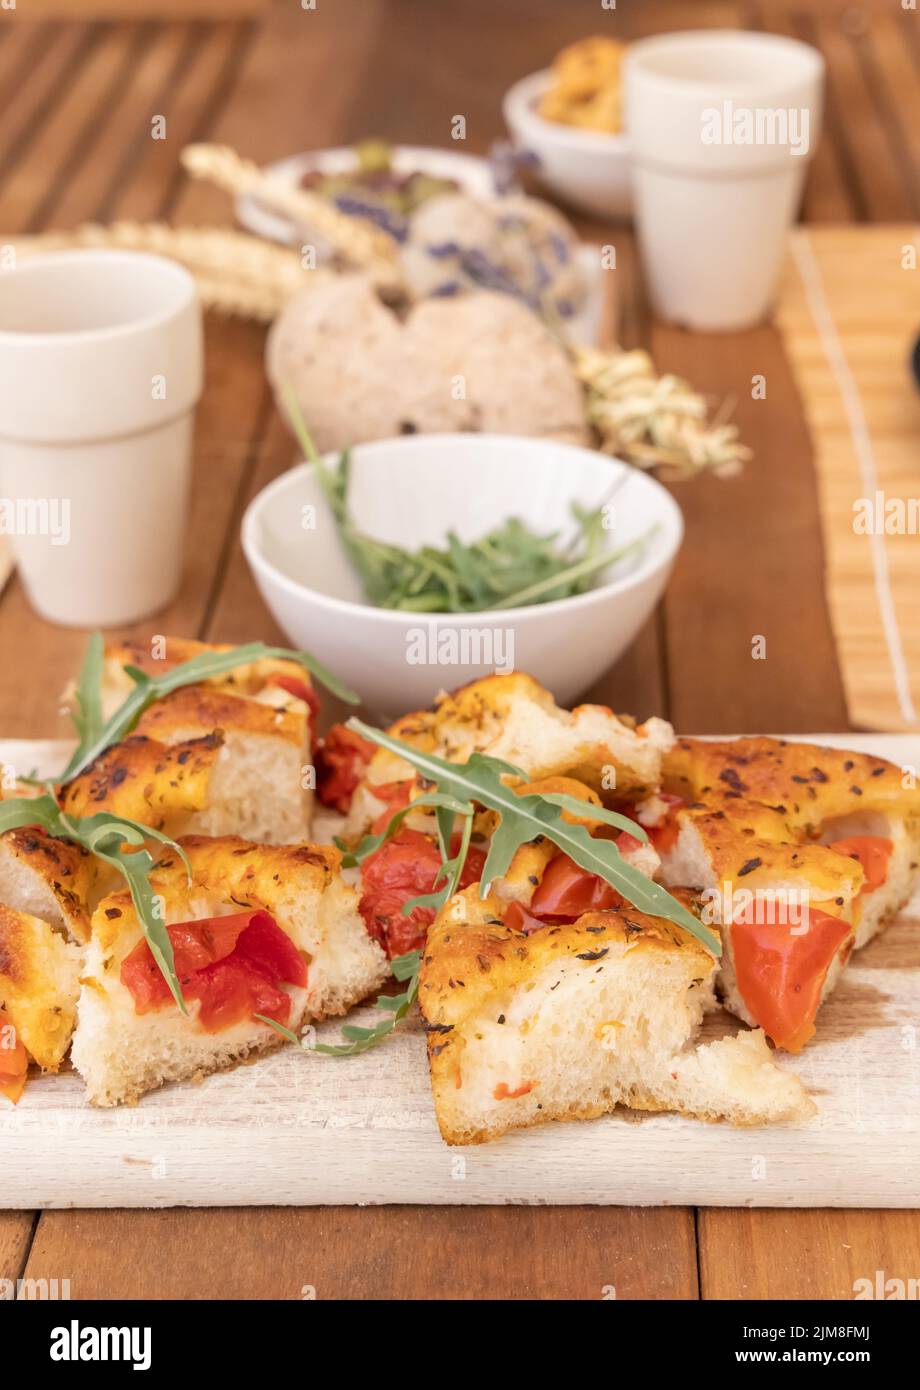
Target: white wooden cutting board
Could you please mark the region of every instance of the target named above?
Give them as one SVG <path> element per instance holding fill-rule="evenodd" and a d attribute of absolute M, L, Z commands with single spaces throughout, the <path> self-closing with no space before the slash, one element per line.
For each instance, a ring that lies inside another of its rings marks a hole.
<path fill-rule="evenodd" d="M 481 1146 L 453 1150 L 441 1142 L 434 1119 L 421 1029 L 406 1027 L 369 1055 L 341 1060 L 299 1053 L 292 1048 L 195 1085 L 173 1085 L 147 1097 L 135 1108 L 97 1111 L 84 1104 L 80 1079 L 74 1072 L 32 1081 L 15 1109 L 0 1099 L 1 1206 L 8 1208 L 125 1207 L 275 1204 L 480 1203 L 911 1207 L 920 1205 L 920 898 L 886 934 L 856 956 L 821 1014 L 818 1038 L 798 1058 L 779 1058 L 801 1075 L 818 1106 L 818 1116 L 805 1125 L 742 1130 L 670 1116 L 639 1116 L 624 1112 L 590 1122 L 545 1125 Z M 920 766 L 920 738 L 850 735 L 814 740 L 863 749 L 915 767 Z M 22 771 L 61 767 L 60 745 L 0 743 L 0 759 Z"/>

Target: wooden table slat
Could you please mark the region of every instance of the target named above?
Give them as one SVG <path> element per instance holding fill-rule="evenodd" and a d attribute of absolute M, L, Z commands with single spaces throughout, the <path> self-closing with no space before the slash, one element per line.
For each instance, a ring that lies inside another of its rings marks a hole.
<path fill-rule="evenodd" d="M 137 144 L 135 163 L 126 173 L 122 186 L 106 206 L 111 218 L 147 221 L 168 218 L 186 177 L 178 164 L 179 153 L 188 142 L 210 138 L 216 119 L 232 95 L 232 83 L 253 33 L 246 24 L 227 24 L 218 26 L 196 27 L 167 87 L 161 97 L 158 111 L 148 113 L 148 132 L 150 115 L 163 115 L 166 120 L 166 139 L 154 139 L 150 136 Z"/>
<path fill-rule="evenodd" d="M 0 1297 L 3 1296 L 4 1280 L 16 1281 L 24 1271 L 32 1242 L 36 1219 L 31 1212 L 0 1211 Z"/>
<path fill-rule="evenodd" d="M 106 221 L 116 193 L 141 155 L 146 143 L 152 142 L 151 120 L 161 109 L 174 77 L 177 65 L 182 62 L 193 36 L 191 25 L 144 26 L 138 33 L 138 49 L 130 68 L 130 81 L 125 85 L 99 133 L 90 158 L 85 160 L 79 177 L 70 181 L 60 192 L 53 206 L 46 209 L 45 222 L 57 228 L 69 228 L 89 219 Z"/>
<path fill-rule="evenodd" d="M 610 1208 L 444 1207 L 437 1210 L 412 1206 L 385 1208 L 179 1209 L 167 1212 L 86 1211 L 42 1214 L 26 1269 L 26 1278 L 70 1277 L 72 1298 L 226 1298 L 298 1300 L 312 1295 L 319 1299 L 594 1299 L 611 1298 L 694 1299 L 698 1296 L 693 1213 L 687 1210 Z"/>
<path fill-rule="evenodd" d="M 876 1288 L 877 1270 L 887 1279 L 915 1280 L 920 1266 L 920 1211 L 801 1210 L 759 1209 L 703 1211 L 699 1214 L 701 1296 L 707 1299 L 819 1299 L 852 1300 L 858 1289 L 856 1280 L 869 1279 Z"/>
<path fill-rule="evenodd" d="M 673 721 L 678 729 L 700 733 L 832 730 L 847 728 L 846 711 L 826 605 L 819 517 L 810 443 L 790 369 L 775 329 L 763 328 L 742 336 L 717 335 L 704 339 L 662 325 L 654 330 L 652 351 L 659 367 L 689 378 L 712 397 L 734 399 L 742 437 L 756 442 L 757 460 L 735 479 L 704 478 L 672 488 L 683 510 L 688 535 L 665 601 Z M 752 376 L 765 377 L 766 399 L 753 399 Z M 766 659 L 759 658 L 759 637 L 764 640 Z"/>
<path fill-rule="evenodd" d="M 0 25 L 0 114 L 6 122 L 19 102 L 24 76 L 28 74 L 33 75 L 48 58 L 57 41 L 64 37 L 64 27 L 60 25 Z"/>
<path fill-rule="evenodd" d="M 882 109 L 901 171 L 912 218 L 920 218 L 920 46 L 911 43 L 911 35 L 920 33 L 920 25 L 904 10 L 899 15 L 883 14 L 877 15 L 861 40 L 877 101 Z"/>
<path fill-rule="evenodd" d="M 22 163 L 27 166 L 42 156 L 33 154 L 43 132 L 64 97 L 71 76 L 81 63 L 87 61 L 96 45 L 101 41 L 103 31 L 72 24 L 38 29 L 26 27 L 16 33 L 15 60 L 7 74 L 5 95 L 0 100 L 0 189 L 5 203 L 8 190 Z M 22 221 L 16 225 L 4 208 L 1 226 L 4 232 L 22 231 Z M 38 176 L 32 202 L 36 202 L 46 184 Z M 40 34 L 41 41 L 35 45 L 33 35 Z M 27 48 L 25 39 L 33 40 Z"/>
<path fill-rule="evenodd" d="M 803 25 L 803 35 L 821 50 L 827 63 L 828 112 L 835 142 L 846 151 L 860 191 L 865 217 L 869 220 L 909 220 L 915 192 L 905 183 L 899 148 L 895 143 L 868 66 L 868 56 L 858 36 L 848 33 L 842 28 L 839 16 L 809 20 Z"/>
<path fill-rule="evenodd" d="M 50 210 L 59 189 L 78 174 L 93 145 L 93 139 L 104 121 L 107 103 L 116 97 L 130 76 L 130 67 L 139 37 L 136 25 L 102 26 L 88 53 L 68 76 L 50 115 L 41 127 L 30 149 L 28 160 L 21 163 L 15 178 L 8 182 L 3 194 L 2 219 L 4 231 L 30 231 L 42 228 L 45 210 Z"/>
<path fill-rule="evenodd" d="M 809 167 L 803 202 L 802 216 L 806 222 L 850 221 L 861 214 L 862 203 L 848 165 L 848 152 L 842 148 L 837 138 L 837 125 L 833 109 L 829 108 L 825 116 L 823 133 Z M 754 0 L 754 22 L 757 29 L 799 41 L 808 41 L 802 20 L 795 7 L 770 0 Z"/>

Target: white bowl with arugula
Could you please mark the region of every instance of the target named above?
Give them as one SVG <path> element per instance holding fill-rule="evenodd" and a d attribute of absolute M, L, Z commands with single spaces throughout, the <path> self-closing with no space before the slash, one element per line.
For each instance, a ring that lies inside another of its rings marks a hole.
<path fill-rule="evenodd" d="M 287 471 L 265 487 L 248 507 L 242 526 L 242 545 L 258 586 L 276 621 L 295 646 L 308 649 L 362 695 L 369 708 L 383 715 L 429 704 L 439 690 L 452 688 L 494 670 L 527 669 L 567 705 L 589 689 L 630 644 L 652 612 L 665 586 L 684 532 L 680 510 L 668 492 L 649 475 L 600 453 L 566 444 L 500 435 L 453 434 L 408 436 L 360 445 L 343 462 L 336 454 L 319 459 L 301 430 L 305 453 L 314 460 Z"/>

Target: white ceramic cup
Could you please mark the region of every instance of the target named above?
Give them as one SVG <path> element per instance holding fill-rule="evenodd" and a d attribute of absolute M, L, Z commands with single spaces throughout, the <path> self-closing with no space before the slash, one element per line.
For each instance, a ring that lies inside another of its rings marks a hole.
<path fill-rule="evenodd" d="M 732 331 L 754 326 L 768 315 L 780 276 L 788 229 L 797 212 L 806 169 L 820 136 L 824 64 L 817 49 L 780 36 L 736 31 L 695 31 L 662 35 L 632 44 L 625 62 L 626 125 L 631 142 L 634 200 L 643 262 L 655 310 L 661 316 L 698 331 Z"/>
<path fill-rule="evenodd" d="M 112 626 L 132 622 L 161 609 L 176 593 L 180 580 L 188 502 L 193 414 L 202 386 L 202 320 L 195 282 L 185 268 L 160 257 L 124 251 L 85 250 L 29 260 L 0 273 L 0 520 L 10 535 L 25 587 L 35 608 L 49 621 L 72 626 Z"/>

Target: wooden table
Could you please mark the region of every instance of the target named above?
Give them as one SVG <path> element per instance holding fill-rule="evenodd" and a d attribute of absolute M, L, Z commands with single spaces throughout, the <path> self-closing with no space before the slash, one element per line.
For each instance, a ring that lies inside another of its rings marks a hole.
<path fill-rule="evenodd" d="M 18 11 L 0 11 L 0 236 L 111 218 L 222 222 L 229 214 L 224 197 L 186 181 L 178 166 L 178 151 L 191 139 L 225 140 L 258 160 L 371 135 L 446 146 L 453 114 L 466 115 L 469 149 L 482 152 L 501 131 L 500 95 L 515 77 L 543 65 L 563 42 L 607 27 L 627 37 L 673 27 L 750 25 L 798 35 L 820 45 L 830 65 L 828 133 L 811 173 L 804 215 L 814 221 L 910 220 L 920 216 L 920 22 L 892 0 L 841 5 L 824 0 L 676 3 L 622 0 L 611 13 L 588 0 L 321 0 L 313 11 L 287 0 L 254 21 L 29 24 Z M 0 1277 L 69 1277 L 73 1297 L 296 1298 L 311 1284 L 319 1297 L 598 1297 L 612 1283 L 620 1298 L 852 1297 L 853 1279 L 880 1269 L 904 1278 L 920 1273 L 920 1217 L 916 1212 L 562 1208 L 394 1208 L 95 1211 L 0 1214 Z M 618 709 L 663 714 L 691 732 L 845 729 L 846 713 L 822 587 L 822 554 L 809 437 L 780 340 L 771 328 L 729 337 L 700 338 L 659 326 L 648 318 L 629 233 L 596 227 L 584 229 L 617 245 L 621 338 L 649 345 L 660 367 L 683 372 L 713 397 L 737 396 L 737 420 L 758 458 L 737 482 L 700 481 L 679 489 L 688 535 L 666 602 L 626 657 L 593 693 Z M 179 599 L 156 622 L 157 630 L 224 641 L 277 636 L 248 575 L 238 544 L 239 517 L 250 495 L 291 461 L 291 445 L 275 414 L 261 370 L 262 332 L 254 326 L 219 320 L 208 324 L 207 389 L 198 417 L 197 469 L 186 579 Z M 1 728 L 10 737 L 61 733 L 57 698 L 81 651 L 85 634 L 53 628 L 35 617 L 15 579 L 0 602 Z M 768 401 L 751 400 L 752 374 L 769 379 Z M 750 659 L 754 635 L 767 638 L 768 661 Z M 167 116 L 167 140 L 150 139 L 154 115 Z"/>

